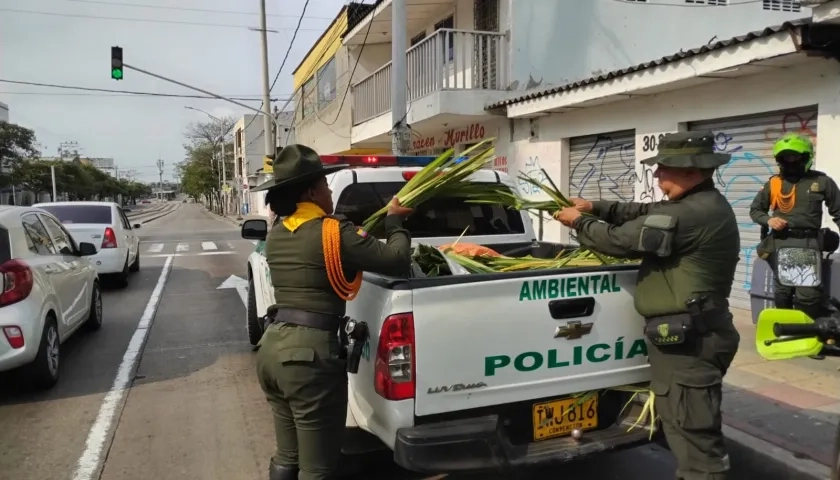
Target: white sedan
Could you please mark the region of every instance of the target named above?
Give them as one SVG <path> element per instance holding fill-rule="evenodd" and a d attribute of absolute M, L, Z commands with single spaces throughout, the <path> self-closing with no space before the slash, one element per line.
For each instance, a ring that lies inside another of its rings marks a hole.
<path fill-rule="evenodd" d="M 113 202 L 83 201 L 85 202 L 56 202 L 35 204 L 34 206 L 55 215 L 78 242 L 88 242 L 97 247 L 98 252 L 90 258 L 101 276 L 109 275 L 114 277 L 118 286 L 123 287 L 127 286 L 130 272 L 136 272 L 140 269 L 139 238 L 134 231 L 142 226 L 138 224 L 132 225 L 119 205 Z"/>
<path fill-rule="evenodd" d="M 21 368 L 27 369 L 25 377 L 41 388 L 51 388 L 59 379 L 60 345 L 83 325 L 91 330 L 98 330 L 102 323 L 102 301 L 97 270 L 87 258 L 97 252 L 95 246 L 87 242 L 78 243 L 54 216 L 43 210 L 31 207 L 0 206 L 0 332 L 0 372 Z"/>

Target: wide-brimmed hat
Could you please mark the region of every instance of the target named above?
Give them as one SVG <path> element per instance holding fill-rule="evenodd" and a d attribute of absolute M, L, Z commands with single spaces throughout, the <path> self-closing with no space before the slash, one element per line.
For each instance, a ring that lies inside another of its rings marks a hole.
<path fill-rule="evenodd" d="M 344 169 L 349 168 L 349 165 L 324 165 L 319 156 L 314 150 L 304 145 L 294 144 L 279 149 L 273 161 L 273 178 L 252 189 L 253 192 L 277 188 L 303 182 Z"/>
<path fill-rule="evenodd" d="M 642 160 L 641 163 L 649 166 L 658 165 L 674 168 L 696 168 L 700 169 L 717 168 L 729 162 L 732 155 L 715 152 L 715 137 L 711 131 L 698 131 L 667 134 L 659 141 L 658 151 L 656 156 Z"/>

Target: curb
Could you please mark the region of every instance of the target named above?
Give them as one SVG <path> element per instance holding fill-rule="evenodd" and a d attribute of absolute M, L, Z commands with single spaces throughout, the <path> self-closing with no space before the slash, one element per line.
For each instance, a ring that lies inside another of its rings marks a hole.
<path fill-rule="evenodd" d="M 827 466 L 784 449 L 771 443 L 728 425 L 723 425 L 722 429 L 731 458 L 735 458 L 750 466 L 751 474 L 755 474 L 756 478 L 767 478 L 793 480 L 829 480 L 831 475 L 830 468 Z"/>
<path fill-rule="evenodd" d="M 229 218 L 228 216 L 220 215 L 216 213 L 211 211 L 205 207 L 204 211 L 209 214 L 213 217 L 218 219 L 229 223 L 237 227 L 241 227 L 244 222 L 245 218 L 241 220 L 237 220 Z"/>

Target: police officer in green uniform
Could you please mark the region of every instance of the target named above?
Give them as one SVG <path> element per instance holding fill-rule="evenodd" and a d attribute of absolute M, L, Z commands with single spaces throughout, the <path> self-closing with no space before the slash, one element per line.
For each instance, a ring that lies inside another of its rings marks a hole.
<path fill-rule="evenodd" d="M 726 478 L 729 467 L 721 423 L 722 380 L 737 351 L 740 337 L 733 324 L 728 301 L 739 257 L 740 243 L 737 221 L 731 205 L 716 187 L 713 179 L 716 168 L 728 162 L 731 156 L 714 152 L 714 138 L 711 132 L 666 134 L 660 142 L 658 154 L 642 163 L 658 166 L 654 174 L 668 200 L 651 203 L 574 200 L 574 207 L 565 208 L 555 214 L 556 219 L 574 230 L 581 246 L 613 257 L 641 259 L 634 302 L 636 310 L 645 318 L 645 333 L 652 345 L 648 352 L 652 375 L 651 390 L 655 395 L 655 408 L 661 419 L 666 440 L 677 461 L 677 478 L 684 480 L 721 480 Z"/>
<path fill-rule="evenodd" d="M 301 145 L 290 145 L 281 150 L 273 161 L 274 178 L 253 190 L 267 190 L 266 200 L 277 218 L 266 239 L 265 253 L 277 303 L 270 308 L 270 323 L 262 337 L 257 355 L 257 374 L 274 416 L 277 449 L 270 463 L 270 480 L 321 480 L 336 477 L 346 419 L 348 395 L 346 361 L 343 357 L 338 332 L 345 313 L 346 302 L 358 292 L 362 271 L 398 276 L 408 273 L 411 264 L 410 235 L 402 226 L 402 220 L 411 210 L 400 206 L 396 198 L 392 199 L 385 221 L 387 240 L 384 244 L 347 221 L 340 221 L 332 217 L 333 203 L 326 175 L 348 167 L 344 165 L 323 165 L 316 151 Z"/>
<path fill-rule="evenodd" d="M 834 235 L 821 230 L 824 204 L 827 208 L 834 222 L 840 226 L 840 190 L 835 182 L 823 173 L 812 169 L 814 153 L 813 144 L 807 136 L 791 133 L 783 136 L 774 145 L 773 154 L 780 172 L 769 179 L 758 193 L 751 204 L 750 215 L 753 221 L 761 226 L 766 233 L 757 249 L 758 255 L 767 260 L 776 274 L 776 264 L 773 254 L 781 247 L 803 247 L 823 250 L 826 235 Z M 782 285 L 775 274 L 774 297 L 776 308 L 794 309 L 794 297 L 798 308 L 813 318 L 824 315 L 826 306 L 826 296 L 822 287 L 793 287 Z"/>

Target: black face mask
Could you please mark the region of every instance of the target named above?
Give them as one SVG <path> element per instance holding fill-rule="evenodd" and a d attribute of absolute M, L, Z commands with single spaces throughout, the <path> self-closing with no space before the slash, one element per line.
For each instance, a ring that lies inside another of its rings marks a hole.
<path fill-rule="evenodd" d="M 780 172 L 781 176 L 787 179 L 798 179 L 802 177 L 806 172 L 806 162 L 780 162 L 776 165 L 778 165 Z"/>

